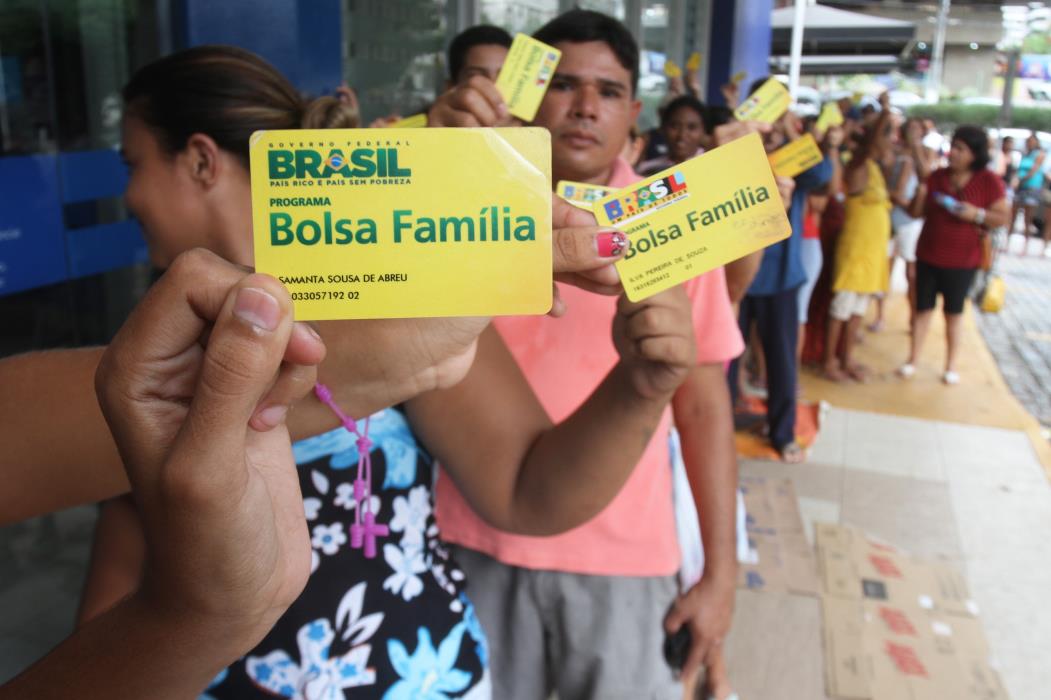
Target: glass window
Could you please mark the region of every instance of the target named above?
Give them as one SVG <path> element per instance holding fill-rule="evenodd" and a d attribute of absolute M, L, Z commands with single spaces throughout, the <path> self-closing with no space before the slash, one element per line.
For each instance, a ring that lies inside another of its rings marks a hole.
<path fill-rule="evenodd" d="M 47 73 L 47 55 L 41 4 L 36 0 L 0 0 L 0 71 L 0 155 L 26 154 L 53 151 L 55 133 Z"/>
<path fill-rule="evenodd" d="M 480 4 L 480 17 L 482 23 L 495 25 L 504 28 L 513 35 L 517 33 L 531 34 L 559 13 L 559 0 L 482 0 Z"/>
<path fill-rule="evenodd" d="M 613 16 L 624 22 L 626 15 L 626 3 L 622 0 L 589 0 L 575 3 L 576 6 L 581 8 L 601 12 L 605 14 Z"/>
<path fill-rule="evenodd" d="M 53 75 L 58 148 L 65 151 L 106 149 L 119 147 L 121 114 L 120 91 L 134 70 L 158 57 L 157 27 L 155 2 L 151 0 L 50 0 L 46 5 L 51 64 Z"/>
<path fill-rule="evenodd" d="M 80 237 L 82 230 L 127 219 L 127 213 L 119 194 L 123 180 L 109 169 L 105 177 L 94 176 L 96 163 L 116 161 L 108 150 L 119 146 L 121 113 L 120 90 L 134 70 L 158 56 L 158 7 L 168 6 L 153 0 L 0 0 L 0 163 L 0 191 L 12 191 L 8 178 L 17 178 L 28 169 L 39 174 L 50 189 L 38 189 L 37 196 L 18 207 L 0 208 L 0 279 L 0 318 L 8 319 L 0 354 L 57 346 L 107 342 L 143 290 L 147 272 L 142 267 L 129 267 L 53 284 L 55 279 L 68 274 L 71 244 L 86 245 Z M 25 286 L 4 285 L 5 277 L 27 270 L 38 271 L 57 254 L 63 262 L 60 275 L 20 280 Z M 127 265 L 128 256 L 120 257 L 128 243 L 113 241 L 114 266 Z M 109 250 L 110 238 L 89 239 L 101 250 Z M 97 151 L 73 156 L 54 156 L 55 152 Z M 29 239 L 40 244 L 20 245 Z M 34 154 L 34 159 L 14 157 Z"/>
<path fill-rule="evenodd" d="M 667 92 L 668 84 L 663 69 L 668 56 L 669 32 L 669 2 L 643 2 L 641 21 L 641 34 L 640 41 L 641 59 L 638 97 L 644 104 L 638 120 L 640 129 L 645 130 L 657 125 L 659 120 L 657 109 Z M 676 62 L 682 60 L 675 57 Z"/>
<path fill-rule="evenodd" d="M 364 125 L 378 117 L 396 113 L 405 116 L 423 111 L 443 88 L 445 79 L 444 51 L 451 36 L 451 14 L 456 8 L 453 0 L 348 0 L 344 10 L 345 74 L 348 83 L 356 90 L 359 98 Z"/>

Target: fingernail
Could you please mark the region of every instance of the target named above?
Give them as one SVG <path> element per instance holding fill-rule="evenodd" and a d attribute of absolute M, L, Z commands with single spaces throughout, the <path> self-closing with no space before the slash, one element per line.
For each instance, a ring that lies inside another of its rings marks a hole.
<path fill-rule="evenodd" d="M 233 312 L 241 320 L 259 329 L 266 331 L 272 331 L 276 329 L 280 321 L 281 311 L 277 300 L 262 289 L 246 287 L 238 292 Z"/>
<path fill-rule="evenodd" d="M 628 238 L 623 232 L 617 231 L 605 231 L 598 234 L 596 238 L 598 253 L 600 257 L 615 257 L 621 255 L 628 246 Z"/>
<path fill-rule="evenodd" d="M 288 407 L 284 405 L 274 405 L 260 411 L 257 415 L 257 420 L 269 428 L 275 427 L 281 423 L 288 411 Z"/>
<path fill-rule="evenodd" d="M 316 340 L 322 340 L 318 333 L 310 323 L 304 322 L 297 322 L 296 325 L 305 328 L 308 333 Z"/>
<path fill-rule="evenodd" d="M 509 114 L 509 108 L 505 103 L 501 103 L 498 107 L 498 112 L 501 117 L 507 117 Z"/>

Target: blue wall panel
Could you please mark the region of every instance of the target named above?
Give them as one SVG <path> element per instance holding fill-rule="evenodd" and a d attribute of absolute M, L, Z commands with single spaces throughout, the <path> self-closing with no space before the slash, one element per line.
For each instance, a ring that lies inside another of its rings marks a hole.
<path fill-rule="evenodd" d="M 311 95 L 330 93 L 342 82 L 342 14 L 339 0 L 270 0 L 266 2 L 255 0 L 182 0 L 176 3 L 175 21 L 182 24 L 174 32 L 181 47 L 218 43 L 235 45 L 256 52 L 272 63 L 302 91 Z"/>
<path fill-rule="evenodd" d="M 59 170 L 63 202 L 68 203 L 80 202 L 97 199 L 122 196 L 128 180 L 127 168 L 122 161 L 118 152 L 114 150 L 98 150 L 66 153 L 59 154 Z"/>
<path fill-rule="evenodd" d="M 63 237 L 62 217 L 56 158 L 52 155 L 0 158 L 0 296 L 61 281 L 66 278 L 67 270 Z"/>
<path fill-rule="evenodd" d="M 342 16 L 340 0 L 311 0 L 298 2 L 298 76 L 294 81 L 299 89 L 312 96 L 330 94 L 342 83 Z"/>
<path fill-rule="evenodd" d="M 725 104 L 720 89 L 738 71 L 746 71 L 747 77 L 741 88 L 743 97 L 752 81 L 769 73 L 769 59 L 771 44 L 771 13 L 773 9 L 773 0 L 721 0 L 712 4 L 711 38 L 708 62 L 707 101 L 713 104 Z"/>
<path fill-rule="evenodd" d="M 81 277 L 100 273 L 105 271 L 148 261 L 148 251 L 137 221 L 129 220 L 72 230 L 66 233 L 66 242 L 69 257 L 70 277 Z"/>

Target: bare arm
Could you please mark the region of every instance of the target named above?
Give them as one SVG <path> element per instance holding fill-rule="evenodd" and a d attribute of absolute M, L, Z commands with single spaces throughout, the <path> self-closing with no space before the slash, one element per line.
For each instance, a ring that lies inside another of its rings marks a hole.
<path fill-rule="evenodd" d="M 142 596 L 138 595 L 124 601 L 75 632 L 47 656 L 0 689 L 0 700 L 83 698 L 148 698 L 179 700 L 197 697 L 219 671 L 252 646 L 254 638 L 234 634 L 220 617 L 209 619 L 174 611 L 165 612 Z"/>
<path fill-rule="evenodd" d="M 705 553 L 705 576 L 733 583 L 736 576 L 736 492 L 738 481 L 736 454 L 733 438 L 733 424 L 730 398 L 722 365 L 706 364 L 694 369 L 675 395 L 672 402 L 676 427 L 680 434 L 685 465 L 699 516 Z"/>
<path fill-rule="evenodd" d="M 1034 160 L 1030 173 L 1034 173 L 1040 171 L 1043 163 L 1045 159 L 1045 152 L 1041 149 Z"/>
<path fill-rule="evenodd" d="M 985 211 L 984 221 L 981 225 L 985 228 L 994 228 L 1006 225 L 1010 219 L 1010 207 L 1005 197 L 1001 198 L 988 207 Z M 960 212 L 956 216 L 965 221 L 973 223 L 977 223 L 978 213 L 980 208 L 963 201 Z"/>
<path fill-rule="evenodd" d="M 926 178 L 921 178 L 912 199 L 907 208 L 909 216 L 916 218 L 923 218 L 926 214 L 926 203 L 928 191 L 928 186 Z"/>
<path fill-rule="evenodd" d="M 665 630 L 672 634 L 685 623 L 692 634 L 690 652 L 683 669 L 683 678 L 690 677 L 701 664 L 709 665 L 729 632 L 732 620 L 737 572 L 736 549 L 736 493 L 738 478 L 731 405 L 722 365 L 707 364 L 694 369 L 673 398 L 674 419 L 680 435 L 686 471 L 697 509 L 705 556 L 705 567 L 701 580 L 677 600 L 665 620 Z"/>
<path fill-rule="evenodd" d="M 5 488 L 0 489 L 0 525 L 75 505 L 103 500 L 128 491 L 128 482 L 109 430 L 102 416 L 94 391 L 94 375 L 104 347 L 78 350 L 59 350 L 16 356 L 0 361 L 0 424 L 8 437 L 0 462 Z"/>
<path fill-rule="evenodd" d="M 1007 225 L 1010 220 L 1010 206 L 1006 198 L 1000 198 L 986 210 L 985 226 L 989 228 L 995 228 Z"/>
<path fill-rule="evenodd" d="M 511 532 L 540 536 L 557 534 L 580 524 L 597 514 L 619 491 L 642 454 L 671 395 L 649 401 L 624 390 L 622 376 L 615 369 L 577 412 L 558 426 L 553 425 L 495 330 L 487 330 L 479 342 L 479 357 L 465 380 L 453 389 L 426 394 L 409 402 L 407 408 L 415 433 L 453 479 L 474 510 L 492 526 Z"/>
<path fill-rule="evenodd" d="M 763 255 L 763 249 L 728 263 L 724 266 L 728 294 L 732 304 L 738 304 L 746 294 L 760 267 Z"/>
<path fill-rule="evenodd" d="M 407 403 L 408 414 L 416 434 L 448 472 L 476 512 L 493 526 L 511 532 L 540 536 L 560 533 L 580 524 L 599 513 L 620 490 L 640 458 L 669 400 L 696 357 L 687 302 L 676 308 L 657 308 L 660 317 L 643 323 L 665 323 L 672 313 L 682 317 L 673 324 L 681 329 L 679 336 L 648 337 L 640 343 L 666 343 L 680 368 L 661 385 L 644 388 L 631 364 L 621 361 L 576 412 L 554 427 L 495 330 L 489 329 L 480 338 L 478 356 L 465 381 L 451 389 L 420 396 Z M 640 320 L 636 314 L 627 321 Z"/>
<path fill-rule="evenodd" d="M 113 607 L 126 597 L 137 590 L 139 586 L 147 553 L 142 524 L 131 495 L 126 495 L 102 504 L 96 525 L 88 571 L 86 575 L 76 622 L 77 627 L 81 627 Z"/>
<path fill-rule="evenodd" d="M 848 195 L 856 195 L 863 192 L 868 183 L 868 169 L 864 167 L 868 159 L 866 158 L 853 158 L 847 165 L 844 172 L 844 187 Z"/>
<path fill-rule="evenodd" d="M 911 159 L 904 159 L 902 167 L 896 185 L 895 189 L 891 196 L 892 202 L 899 207 L 906 208 L 911 204 L 911 199 L 907 198 L 906 194 L 908 183 L 913 173 L 914 167 Z"/>

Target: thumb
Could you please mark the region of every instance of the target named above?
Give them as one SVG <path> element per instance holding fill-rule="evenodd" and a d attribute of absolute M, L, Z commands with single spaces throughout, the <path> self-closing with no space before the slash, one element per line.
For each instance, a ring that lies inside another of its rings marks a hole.
<path fill-rule="evenodd" d="M 681 595 L 676 600 L 666 615 L 664 621 L 664 629 L 669 634 L 673 634 L 679 630 L 688 620 L 688 616 L 682 605 L 684 599 Z"/>
<path fill-rule="evenodd" d="M 266 275 L 255 274 L 246 277 L 230 290 L 209 337 L 196 387 L 181 437 L 203 442 L 194 446 L 213 454 L 231 455 L 243 448 L 248 423 L 258 404 L 275 380 L 292 333 L 293 323 L 292 302 L 286 290 L 278 281 Z"/>

